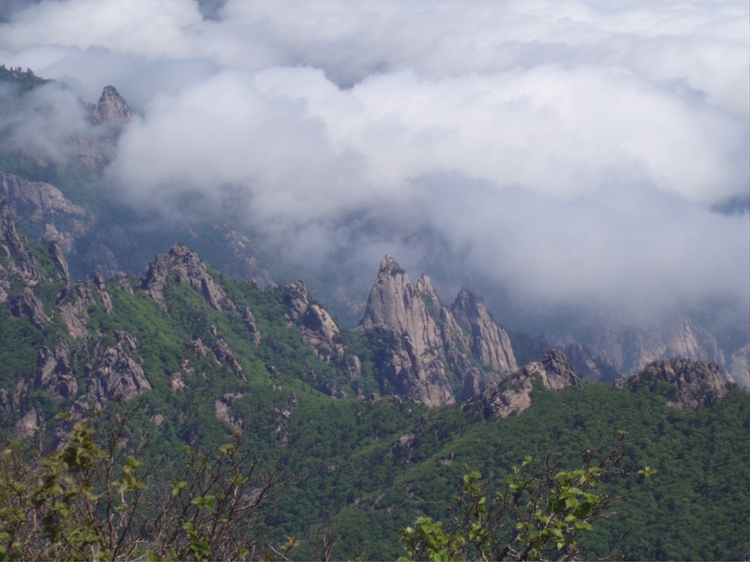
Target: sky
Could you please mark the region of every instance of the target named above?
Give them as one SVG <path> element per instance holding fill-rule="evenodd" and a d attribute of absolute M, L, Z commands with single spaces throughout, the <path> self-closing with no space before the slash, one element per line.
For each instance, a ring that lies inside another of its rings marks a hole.
<path fill-rule="evenodd" d="M 391 252 L 413 276 L 439 262 L 460 264 L 464 274 L 445 277 L 445 292 L 471 280 L 502 293 L 519 310 L 534 311 L 577 308 L 644 321 L 681 306 L 724 306 L 746 318 L 750 299 L 750 19 L 748 2 L 626 1 L 308 1 L 76 0 L 29 2 L 13 0 L 0 13 L 0 61 L 66 82 L 70 90 L 48 89 L 36 102 L 53 108 L 31 133 L 46 152 L 65 158 L 59 139 L 80 129 L 85 116 L 72 108 L 74 96 L 94 102 L 105 85 L 115 85 L 136 114 L 120 139 L 117 157 L 104 174 L 133 205 L 166 205 L 184 193 L 198 193 L 217 203 L 231 197 L 245 221 L 289 262 L 320 271 L 333 266 L 358 270 L 371 282 L 382 254 Z"/>

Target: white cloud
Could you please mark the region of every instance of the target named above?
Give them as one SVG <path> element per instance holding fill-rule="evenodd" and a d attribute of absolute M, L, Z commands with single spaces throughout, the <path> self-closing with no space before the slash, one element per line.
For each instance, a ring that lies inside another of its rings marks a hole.
<path fill-rule="evenodd" d="M 199 191 L 218 201 L 229 191 L 243 193 L 248 221 L 277 240 L 289 259 L 301 261 L 314 254 L 320 264 L 335 255 L 369 255 L 395 243 L 412 257 L 418 250 L 405 240 L 417 229 L 435 234 L 479 272 L 506 286 L 519 301 L 551 305 L 587 302 L 640 313 L 722 294 L 748 306 L 748 213 L 728 217 L 709 210 L 715 204 L 748 197 L 750 82 L 750 19 L 747 2 L 383 2 L 295 2 L 228 0 L 215 21 L 201 19 L 198 3 L 189 0 L 47 1 L 17 14 L 11 23 L 0 26 L 0 55 L 50 76 L 64 76 L 76 91 L 91 100 L 103 84 L 113 83 L 140 113 L 121 137 L 119 157 L 106 173 L 134 201 L 158 204 L 183 191 Z M 378 235 L 345 222 L 353 216 L 377 217 Z"/>

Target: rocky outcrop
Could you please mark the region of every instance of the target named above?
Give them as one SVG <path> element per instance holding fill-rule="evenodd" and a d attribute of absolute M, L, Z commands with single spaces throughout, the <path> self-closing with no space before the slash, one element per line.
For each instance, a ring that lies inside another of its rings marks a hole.
<path fill-rule="evenodd" d="M 345 352 L 344 346 L 337 342 L 336 338 L 340 332 L 338 327 L 328 312 L 319 305 L 314 303 L 302 281 L 298 281 L 284 287 L 285 317 L 298 326 L 304 342 L 315 351 L 317 357 L 324 362 L 329 362 L 334 357 L 342 357 Z"/>
<path fill-rule="evenodd" d="M 696 409 L 701 406 L 711 406 L 723 400 L 733 384 L 719 369 L 718 365 L 713 362 L 699 361 L 694 362 L 684 358 L 671 358 L 651 362 L 642 370 L 638 374 L 615 381 L 615 388 L 634 391 L 643 387 L 649 388 L 653 391 L 658 391 L 660 384 L 668 384 L 668 404 L 675 407 Z"/>
<path fill-rule="evenodd" d="M 75 397 L 78 392 L 78 385 L 72 371 L 69 359 L 69 347 L 64 339 L 55 348 L 54 352 L 45 346 L 40 349 L 37 362 L 37 370 L 33 383 L 35 387 L 43 389 L 54 398 L 58 399 Z"/>
<path fill-rule="evenodd" d="M 59 245 L 53 241 L 49 241 L 48 244 L 54 260 L 59 270 L 65 284 L 66 288 L 70 286 L 71 281 L 68 264 Z"/>
<path fill-rule="evenodd" d="M 381 389 L 384 394 L 393 394 L 413 399 L 429 406 L 435 406 L 455 403 L 455 398 L 446 376 L 443 364 L 436 356 L 431 363 L 425 356 L 417 356 L 417 350 L 408 334 L 399 334 L 380 324 L 369 330 L 368 335 L 372 343 L 384 351 L 379 358 L 379 368 L 383 376 Z"/>
<path fill-rule="evenodd" d="M 387 256 L 381 261 L 379 274 L 371 291 L 360 328 L 383 342 L 387 340 L 386 331 L 392 332 L 393 346 L 390 357 L 383 361 L 391 388 L 410 388 L 418 392 L 406 396 L 421 401 L 430 395 L 431 405 L 438 403 L 453 403 L 455 399 L 453 387 L 448 378 L 449 371 L 463 388 L 460 398 L 468 398 L 499 381 L 501 374 L 513 371 L 517 366 L 513 350 L 507 333 L 493 321 L 480 296 L 465 289 L 461 291 L 450 309 L 442 307 L 432 282 L 427 275 L 422 275 L 415 285 L 411 284 L 407 275 L 392 257 Z"/>
<path fill-rule="evenodd" d="M 261 341 L 261 335 L 256 322 L 254 315 L 249 307 L 245 307 L 242 314 L 244 322 L 254 341 L 256 345 L 260 345 Z"/>
<path fill-rule="evenodd" d="M 303 282 L 298 281 L 284 287 L 284 291 L 283 295 L 285 308 L 285 317 L 295 323 L 299 322 L 307 310 L 311 303 L 311 298 Z"/>
<path fill-rule="evenodd" d="M 14 432 L 17 438 L 22 439 L 29 439 L 34 437 L 41 427 L 43 423 L 43 417 L 32 407 L 24 416 L 17 421 L 14 427 Z"/>
<path fill-rule="evenodd" d="M 45 182 L 32 182 L 12 174 L 0 172 L 0 195 L 5 198 L 8 204 L 12 209 L 16 209 L 19 204 L 28 205 L 34 209 L 29 218 L 32 222 L 40 223 L 51 220 L 52 216 L 62 214 L 76 216 L 86 215 L 84 209 L 68 200 L 57 187 Z"/>
<path fill-rule="evenodd" d="M 164 288 L 169 274 L 168 263 L 168 258 L 166 254 L 159 254 L 153 261 L 149 263 L 146 270 L 141 278 L 141 287 L 162 312 L 168 313 L 164 292 Z"/>
<path fill-rule="evenodd" d="M 750 389 L 750 343 L 749 343 L 732 354 L 729 363 L 729 371 L 736 383 L 747 389 Z"/>
<path fill-rule="evenodd" d="M 128 105 L 122 97 L 113 86 L 106 86 L 103 90 L 97 105 L 92 108 L 90 114 L 92 120 L 96 122 L 109 123 L 124 123 L 129 122 L 132 118 L 132 113 Z"/>
<path fill-rule="evenodd" d="M 217 311 L 230 310 L 236 311 L 236 307 L 223 290 L 214 280 L 208 272 L 204 263 L 197 254 L 181 244 L 175 244 L 167 254 L 157 255 L 154 261 L 150 262 L 146 271 L 141 279 L 141 286 L 162 311 L 166 313 L 167 308 L 164 290 L 170 271 L 174 273 L 177 282 L 187 284 L 200 293 L 209 305 Z"/>
<path fill-rule="evenodd" d="M 93 364 L 89 370 L 89 375 L 95 377 L 100 383 L 105 396 L 109 401 L 122 402 L 131 399 L 150 390 L 151 386 L 147 379 L 141 365 L 131 357 L 130 352 L 135 351 L 136 339 L 126 332 L 117 332 L 118 341 L 114 347 L 99 346 L 94 355 Z"/>
<path fill-rule="evenodd" d="M 236 355 L 232 352 L 224 341 L 220 340 L 215 342 L 211 348 L 218 362 L 222 365 L 228 366 L 239 379 L 247 380 L 242 367 L 237 360 Z"/>
<path fill-rule="evenodd" d="M 486 419 L 499 419 L 523 412 L 532 405 L 531 395 L 535 382 L 539 382 L 546 388 L 557 391 L 569 386 L 581 388 L 584 384 L 568 363 L 562 351 L 553 348 L 548 351 L 539 362 L 530 363 L 514 373 L 508 376 L 495 386 L 486 389 L 477 396 L 469 400 L 464 406 L 465 410 L 481 412 Z"/>
<path fill-rule="evenodd" d="M 124 402 L 151 390 L 151 386 L 141 366 L 131 355 L 138 347 L 137 339 L 127 332 L 119 331 L 115 333 L 116 342 L 114 346 L 105 346 L 102 340 L 87 344 L 81 344 L 73 354 L 76 359 L 86 362 L 86 375 L 87 389 L 86 394 L 74 402 L 71 409 L 74 420 L 83 419 L 88 416 L 89 409 L 101 410 L 108 401 Z"/>
<path fill-rule="evenodd" d="M 185 346 L 193 351 L 200 357 L 206 357 L 206 348 L 201 339 L 199 338 L 197 339 L 186 342 Z"/>
<path fill-rule="evenodd" d="M 450 310 L 456 321 L 468 335 L 468 346 L 471 351 L 486 367 L 507 373 L 515 371 L 517 367 L 511 344 L 507 333 L 492 320 L 489 313 L 480 296 L 474 292 L 462 289 L 451 306 Z"/>
<path fill-rule="evenodd" d="M 98 272 L 94 272 L 90 278 L 79 280 L 71 292 L 65 291 L 58 297 L 57 309 L 71 336 L 77 339 L 81 339 L 90 337 L 87 327 L 90 309 L 100 303 L 104 308 L 107 314 L 111 314 L 113 310 L 113 302 L 112 297 L 108 291 L 104 279 Z"/>
<path fill-rule="evenodd" d="M 40 276 L 36 261 L 32 253 L 26 249 L 19 236 L 13 219 L 5 202 L 0 198 L 0 279 L 5 282 L 0 288 L 0 296 L 4 302 L 7 297 L 7 292 L 10 288 L 10 281 L 19 280 L 28 286 L 34 286 L 38 283 Z"/>
<path fill-rule="evenodd" d="M 415 454 L 416 433 L 408 432 L 398 438 L 391 448 L 391 452 L 398 458 L 403 459 L 407 464 L 411 462 Z"/>
<path fill-rule="evenodd" d="M 443 349 L 439 328 L 429 312 L 421 294 L 435 294 L 428 279 L 422 279 L 419 287 L 411 284 L 406 273 L 391 256 L 385 256 L 381 262 L 379 274 L 371 290 L 361 327 L 368 331 L 376 326 L 384 326 L 398 334 L 408 335 L 417 356 L 421 357 L 428 353 Z"/>
<path fill-rule="evenodd" d="M 443 361 L 445 357 L 440 329 L 430 312 L 423 296 L 432 299 L 437 299 L 429 278 L 424 275 L 416 285 L 411 284 L 406 273 L 391 256 L 385 256 L 381 262 L 378 275 L 369 296 L 365 314 L 360 326 L 387 351 L 382 358 L 380 367 L 385 376 L 382 391 L 386 393 L 394 393 L 417 400 L 431 406 L 454 403 L 455 399 Z"/>
<path fill-rule="evenodd" d="M 233 402 L 245 396 L 245 394 L 239 393 L 227 393 L 214 402 L 215 412 L 216 418 L 232 427 L 235 432 L 242 432 L 245 425 L 241 417 L 236 414 L 232 409 Z"/>
<path fill-rule="evenodd" d="M 12 315 L 19 318 L 25 318 L 39 329 L 43 329 L 43 325 L 49 323 L 51 320 L 45 312 L 42 304 L 30 288 L 26 288 L 23 292 L 10 297 L 8 301 L 8 306 Z"/>

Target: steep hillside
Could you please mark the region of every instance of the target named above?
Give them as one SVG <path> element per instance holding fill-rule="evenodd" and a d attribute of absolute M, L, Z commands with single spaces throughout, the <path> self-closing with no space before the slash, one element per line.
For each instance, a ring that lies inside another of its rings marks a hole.
<path fill-rule="evenodd" d="M 135 409 L 129 447 L 137 443 L 138 426 L 152 437 L 142 457 L 145 462 L 182 462 L 185 443 L 207 448 L 226 442 L 235 431 L 244 433 L 244 446 L 265 466 L 279 466 L 294 478 L 294 485 L 277 500 L 275 517 L 269 522 L 271 538 L 281 543 L 285 536 L 305 537 L 331 515 L 341 538 L 334 555 L 339 559 L 367 551 L 370 558 L 391 559 L 400 554 L 396 531 L 421 513 L 441 519 L 456 493 L 466 462 L 498 482 L 528 454 L 540 458 L 556 450 L 567 464 L 577 464 L 582 453 L 618 430 L 629 431 L 631 459 L 659 470 L 653 481 L 634 483 L 632 500 L 622 504 L 619 517 L 600 522 L 588 545 L 596 553 L 604 553 L 621 533 L 631 528 L 625 544 L 643 558 L 737 559 L 750 548 L 747 523 L 750 518 L 750 396 L 727 380 L 713 364 L 676 360 L 650 364 L 641 374 L 614 387 L 582 382 L 559 349 L 519 369 L 510 367 L 513 350 L 503 345 L 509 336 L 489 318 L 478 296 L 462 291 L 451 308 L 441 307 L 425 276 L 414 286 L 391 257 L 383 260 L 361 328 L 345 330 L 309 294 L 302 282 L 267 289 L 220 274 L 181 243 L 152 260 L 140 277 L 118 274 L 107 279 L 98 273 L 75 282 L 57 243 L 31 245 L 17 230 L 7 205 L 0 210 L 0 403 L 3 434 L 24 438 L 43 432 L 51 448 L 74 421 L 100 410 L 105 417 L 122 407 Z M 312 556 L 311 545 L 302 545 L 295 555 L 303 560 Z M 479 388 L 465 404 L 457 404 L 468 388 Z M 472 376 L 483 381 L 478 387 L 466 383 Z M 58 412 L 69 412 L 68 420 L 54 417 Z M 433 402 L 432 387 L 444 398 Z M 703 513 L 710 515 L 712 526 L 705 526 Z"/>

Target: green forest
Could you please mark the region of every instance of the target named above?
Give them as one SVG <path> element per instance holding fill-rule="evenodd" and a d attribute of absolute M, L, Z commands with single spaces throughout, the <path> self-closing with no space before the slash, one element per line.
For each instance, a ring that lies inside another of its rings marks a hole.
<path fill-rule="evenodd" d="M 215 404 L 231 393 L 231 411 L 242 433 L 241 450 L 266 470 L 278 469 L 291 480 L 276 497 L 264 529 L 270 544 L 284 545 L 289 536 L 301 541 L 288 555 L 304 560 L 314 556 L 315 536 L 330 518 L 337 540 L 332 556 L 338 560 L 361 555 L 371 559 L 394 559 L 404 553 L 397 534 L 419 516 L 444 519 L 457 494 L 467 465 L 487 477 L 490 488 L 500 486 L 510 471 L 528 455 L 540 460 L 554 452 L 565 467 L 579 466 L 584 453 L 620 431 L 627 431 L 626 461 L 658 470 L 651 479 L 627 481 L 625 489 L 603 482 L 608 494 L 632 493 L 615 508 L 617 515 L 598 521 L 584 544 L 591 554 L 601 556 L 625 533 L 622 549 L 638 559 L 741 559 L 750 547 L 750 395 L 736 386 L 722 403 L 693 411 L 667 406 L 667 389 L 614 390 L 610 384 L 587 383 L 583 389 L 569 388 L 556 392 L 539 387 L 532 393 L 533 407 L 519 415 L 491 422 L 458 406 L 428 408 L 418 403 L 371 394 L 378 386 L 377 350 L 360 332 L 343 329 L 340 336 L 364 358 L 360 384 L 364 398 L 332 398 L 324 390 L 331 379 L 351 397 L 357 393 L 334 363 L 322 363 L 284 315 L 283 290 L 259 288 L 208 269 L 236 305 L 251 308 L 263 340 L 256 345 L 238 313 L 212 309 L 200 294 L 171 275 L 165 287 L 168 314 L 163 314 L 139 287 L 139 278 L 128 278 L 135 291 L 131 295 L 114 279 L 105 288 L 112 297 L 112 313 L 94 299 L 87 313 L 90 341 L 70 339 L 53 303 L 62 285 L 47 246 L 42 244 L 31 247 L 47 282 L 38 291 L 51 321 L 40 328 L 0 307 L 0 386 L 10 394 L 20 381 L 33 377 L 40 346 L 54 347 L 64 338 L 71 349 L 114 344 L 117 331 L 128 331 L 139 343 L 132 356 L 141 364 L 152 389 L 122 405 L 110 404 L 103 416 L 111 416 L 123 406 L 132 413 L 128 431 L 148 436 L 138 460 L 151 467 L 187 462 L 186 444 L 206 451 L 231 441 L 235 428 L 217 418 Z M 41 389 L 30 389 L 14 412 L 6 411 L 3 427 L 7 437 L 23 412 L 33 408 L 43 416 L 47 448 L 59 431 L 69 431 L 70 422 L 54 416 L 71 408 L 72 398 L 55 399 Z M 244 377 L 218 362 L 210 352 L 202 356 L 184 344 L 199 337 L 208 349 L 219 339 L 234 351 Z M 85 367 L 79 364 L 74 369 L 79 388 L 86 388 Z M 176 391 L 170 383 L 174 372 L 182 373 L 184 387 Z M 406 446 L 399 446 L 400 437 L 412 434 Z M 151 486 L 159 486 L 159 472 Z"/>

